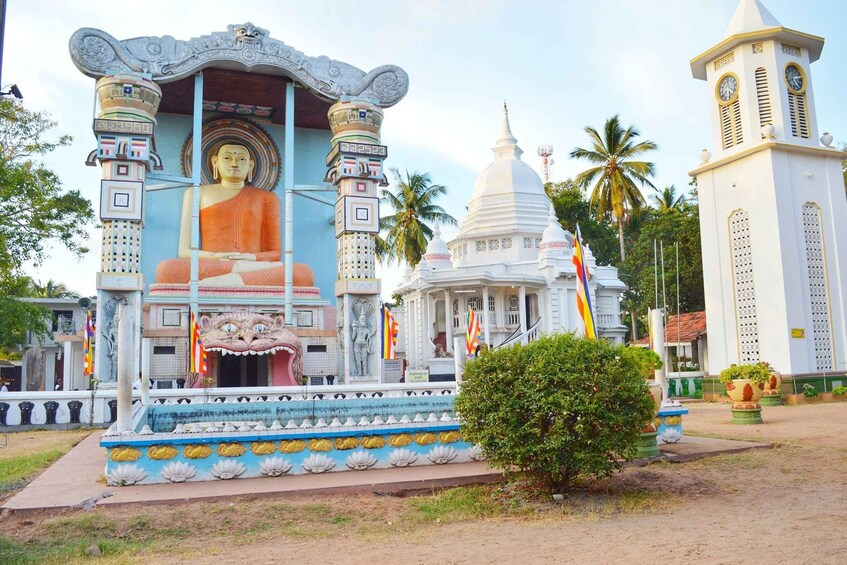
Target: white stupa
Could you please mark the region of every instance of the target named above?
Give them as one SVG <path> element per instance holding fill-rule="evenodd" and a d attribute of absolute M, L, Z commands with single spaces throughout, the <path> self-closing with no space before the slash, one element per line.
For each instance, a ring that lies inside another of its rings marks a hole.
<path fill-rule="evenodd" d="M 430 378 L 450 378 L 460 373 L 465 357 L 466 319 L 470 307 L 481 317 L 482 341 L 492 347 L 515 341 L 525 342 L 542 333 L 569 331 L 583 332 L 584 328 L 576 309 L 576 274 L 572 262 L 573 236 L 560 226 L 539 174 L 521 159 L 522 152 L 511 130 L 508 111 L 504 104 L 501 132 L 493 148 L 494 160 L 478 176 L 457 237 L 448 243 L 443 242 L 437 223 L 423 259 L 415 269 L 406 272 L 397 291 L 404 298 L 405 310 L 400 321 L 404 329 L 398 350 L 405 353 L 409 369 L 430 369 Z M 599 336 L 622 343 L 626 332 L 620 317 L 620 296 L 626 287 L 620 280 L 614 267 L 597 265 L 589 249 L 586 256 L 591 274 L 590 286 Z M 435 359 L 436 345 L 443 347 L 454 359 Z"/>

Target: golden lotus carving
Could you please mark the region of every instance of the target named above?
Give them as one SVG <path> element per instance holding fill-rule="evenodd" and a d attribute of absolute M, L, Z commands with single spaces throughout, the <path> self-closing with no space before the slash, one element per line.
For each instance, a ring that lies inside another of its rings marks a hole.
<path fill-rule="evenodd" d="M 126 446 L 118 446 L 110 450 L 109 456 L 110 460 L 117 462 L 133 462 L 137 460 L 141 457 L 141 452 L 134 448 Z"/>
<path fill-rule="evenodd" d="M 147 457 L 154 460 L 169 460 L 174 458 L 178 454 L 178 450 L 172 446 L 168 445 L 154 445 L 147 449 Z"/>

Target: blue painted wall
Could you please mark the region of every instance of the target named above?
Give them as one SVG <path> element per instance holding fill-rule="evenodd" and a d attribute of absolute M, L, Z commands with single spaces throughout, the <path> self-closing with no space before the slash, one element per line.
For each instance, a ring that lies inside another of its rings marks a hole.
<path fill-rule="evenodd" d="M 323 298 L 335 303 L 334 286 L 337 274 L 336 245 L 332 220 L 334 212 L 332 207 L 295 195 L 294 200 L 294 262 L 310 264 L 315 274 L 315 280 Z M 155 268 L 160 261 L 177 256 L 181 212 L 184 187 L 146 192 L 145 225 L 142 236 L 142 270 L 147 286 L 155 282 Z M 294 185 L 321 184 L 325 174 L 325 155 L 330 151 L 330 131 L 296 128 L 294 139 Z M 182 176 L 181 153 L 183 145 L 191 131 L 191 116 L 160 114 L 157 118 L 157 150 L 163 162 L 165 174 Z M 284 126 L 261 124 L 277 145 L 280 152 L 280 164 L 284 163 Z M 276 192 L 280 199 L 283 223 L 285 216 L 285 202 L 281 170 Z M 315 194 L 325 200 L 334 202 L 335 194 L 323 192 Z M 284 224 L 280 230 L 284 235 Z"/>

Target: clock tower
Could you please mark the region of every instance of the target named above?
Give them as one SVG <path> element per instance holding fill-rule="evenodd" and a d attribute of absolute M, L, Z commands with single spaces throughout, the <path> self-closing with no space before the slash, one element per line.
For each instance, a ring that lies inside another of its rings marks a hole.
<path fill-rule="evenodd" d="M 783 27 L 758 0 L 741 0 L 722 41 L 690 61 L 693 77 L 707 81 L 712 120 L 712 151 L 701 152 L 702 164 L 689 174 L 696 176 L 699 197 L 708 339 L 709 372 L 714 375 L 730 365 L 766 361 L 791 381 L 845 372 L 847 365 L 847 200 L 841 166 L 842 153 L 831 147 L 832 135 L 819 133 L 816 120 L 811 64 L 820 58 L 825 39 Z"/>

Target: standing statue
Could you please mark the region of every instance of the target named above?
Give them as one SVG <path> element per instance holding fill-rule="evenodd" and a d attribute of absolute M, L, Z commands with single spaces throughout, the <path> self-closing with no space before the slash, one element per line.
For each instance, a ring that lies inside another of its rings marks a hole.
<path fill-rule="evenodd" d="M 199 279 L 204 285 L 236 287 L 251 286 L 285 286 L 285 268 L 281 260 L 281 227 L 280 204 L 277 195 L 270 191 L 245 185 L 245 180 L 251 181 L 255 163 L 246 147 L 238 144 L 224 144 L 212 158 L 213 177 L 221 183 L 200 186 L 200 224 Z M 179 242 L 179 258 L 162 261 L 156 268 L 156 283 L 188 283 L 190 278 L 192 189 L 188 188 L 184 193 Z M 307 264 L 294 264 L 293 269 L 293 286 L 314 286 L 314 274 Z"/>
<path fill-rule="evenodd" d="M 354 363 L 353 368 L 354 376 L 364 376 L 368 375 L 368 361 L 370 353 L 372 340 L 376 332 L 376 328 L 372 326 L 366 313 L 367 304 L 362 304 L 358 319 L 353 321 L 351 325 L 352 333 Z"/>
<path fill-rule="evenodd" d="M 120 305 L 126 306 L 128 302 L 127 298 L 122 295 L 114 295 L 104 304 L 103 314 L 105 318 L 102 334 L 106 347 L 105 354 L 109 361 L 109 366 L 107 370 L 108 375 L 101 375 L 101 380 L 112 381 L 117 381 L 117 336 L 120 323 Z"/>

